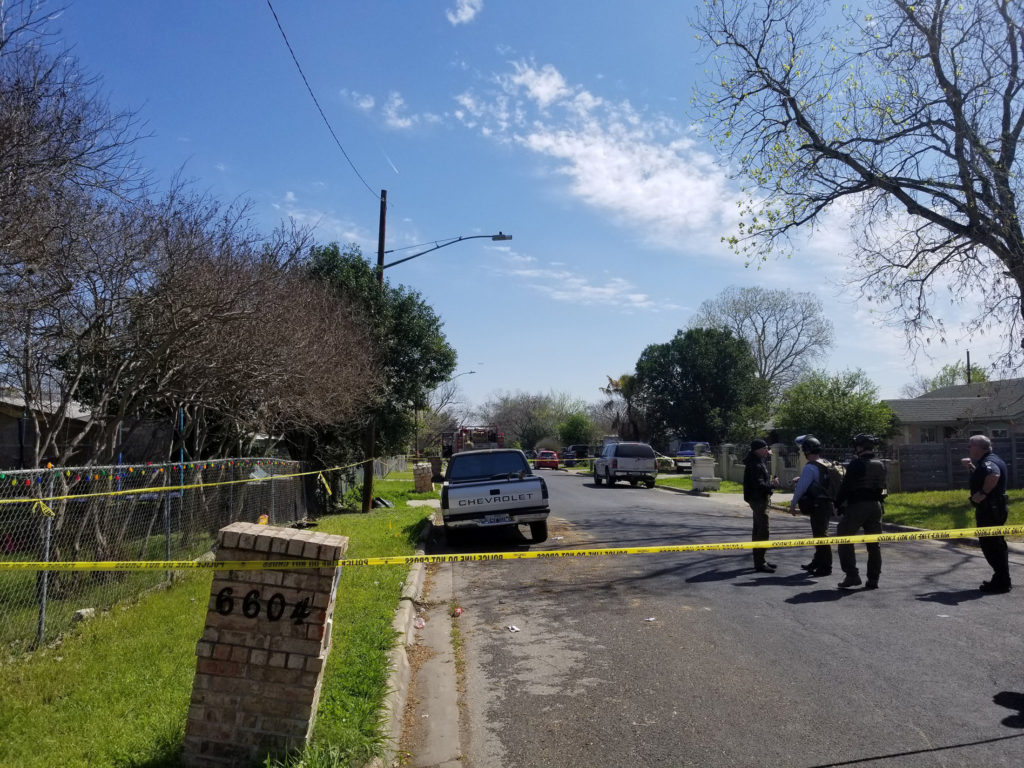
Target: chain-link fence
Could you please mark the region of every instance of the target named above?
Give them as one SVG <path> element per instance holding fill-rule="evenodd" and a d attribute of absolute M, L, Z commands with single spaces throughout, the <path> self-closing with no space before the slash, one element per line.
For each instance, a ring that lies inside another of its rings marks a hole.
<path fill-rule="evenodd" d="M 307 496 L 317 485 L 308 478 L 291 476 L 303 471 L 300 463 L 274 459 L 235 458 L 203 462 L 54 468 L 38 470 L 0 471 L 0 561 L 76 561 L 194 559 L 210 549 L 219 528 L 239 520 L 254 521 L 266 514 L 270 524 L 285 525 L 306 516 Z M 170 574 L 158 572 L 37 572 L 0 570 L 0 649 L 12 654 L 49 642 L 69 627 L 77 610 L 93 608 L 98 612 L 170 578 Z"/>

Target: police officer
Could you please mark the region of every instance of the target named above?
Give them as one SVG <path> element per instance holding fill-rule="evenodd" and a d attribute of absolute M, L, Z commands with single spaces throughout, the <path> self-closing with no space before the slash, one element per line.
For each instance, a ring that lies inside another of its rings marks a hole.
<path fill-rule="evenodd" d="M 824 484 L 823 470 L 819 462 L 821 458 L 821 442 L 813 436 L 806 436 L 802 442 L 801 447 L 807 461 L 802 470 L 790 504 L 790 513 L 795 516 L 797 508 L 810 519 L 813 538 L 823 538 L 828 536 L 830 523 L 834 509 L 833 501 L 827 494 Z M 828 576 L 832 574 L 833 557 L 831 547 L 827 545 L 816 545 L 812 560 L 806 565 L 801 566 L 810 576 L 821 577 Z"/>
<path fill-rule="evenodd" d="M 771 495 L 776 484 L 771 477 L 767 462 L 770 451 L 765 440 L 756 439 L 751 442 L 749 451 L 744 460 L 745 466 L 743 484 L 744 501 L 751 507 L 753 518 L 752 541 L 761 541 L 770 539 L 769 529 L 768 506 Z M 753 548 L 754 569 L 759 572 L 774 573 L 777 567 L 766 560 L 766 548 Z"/>
<path fill-rule="evenodd" d="M 970 438 L 968 448 L 970 460 L 965 459 L 964 464 L 970 471 L 970 500 L 975 506 L 976 523 L 980 527 L 1005 525 L 1008 512 L 1006 490 L 1007 468 L 1002 459 L 992 452 L 990 439 L 983 435 L 975 435 Z M 1004 536 L 999 536 L 978 537 L 982 551 L 993 572 L 991 580 L 983 582 L 980 586 L 981 591 L 991 593 L 1004 593 L 1010 591 L 1011 585 L 1008 563 L 1008 550 Z"/>
<path fill-rule="evenodd" d="M 837 495 L 836 504 L 840 516 L 836 533 L 838 537 L 855 535 L 862 529 L 865 534 L 882 533 L 881 521 L 884 510 L 883 501 L 886 492 L 887 470 L 884 463 L 874 457 L 874 447 L 877 440 L 873 436 L 862 433 L 854 436 L 853 445 L 857 456 L 849 465 Z M 856 563 L 856 557 L 853 544 L 842 544 L 837 547 L 840 564 L 845 574 L 844 580 L 837 585 L 839 589 L 848 589 L 863 584 Z M 877 589 L 881 568 L 881 555 L 879 543 L 866 543 L 868 555 L 866 590 Z"/>

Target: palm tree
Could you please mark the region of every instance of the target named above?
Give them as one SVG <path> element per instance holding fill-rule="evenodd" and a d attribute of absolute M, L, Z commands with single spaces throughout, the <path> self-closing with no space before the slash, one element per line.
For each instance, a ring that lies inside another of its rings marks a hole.
<path fill-rule="evenodd" d="M 617 380 L 607 375 L 608 385 L 599 389 L 610 399 L 604 404 L 605 411 L 612 413 L 612 422 L 620 437 L 627 440 L 639 440 L 645 429 L 644 419 L 636 404 L 637 387 L 635 374 L 622 374 Z"/>

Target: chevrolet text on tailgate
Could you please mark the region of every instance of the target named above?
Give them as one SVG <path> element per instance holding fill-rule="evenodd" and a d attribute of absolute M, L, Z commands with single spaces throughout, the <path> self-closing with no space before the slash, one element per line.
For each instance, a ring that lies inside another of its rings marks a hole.
<path fill-rule="evenodd" d="M 445 528 L 450 538 L 460 532 L 487 527 L 529 524 L 533 543 L 539 543 L 547 539 L 548 490 L 544 480 L 534 475 L 523 452 L 515 449 L 497 449 L 456 453 L 449 460 L 441 497 L 441 508 Z"/>

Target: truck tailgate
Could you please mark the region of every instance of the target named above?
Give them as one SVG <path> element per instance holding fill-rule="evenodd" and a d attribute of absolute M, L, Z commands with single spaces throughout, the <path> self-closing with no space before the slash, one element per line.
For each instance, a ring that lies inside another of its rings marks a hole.
<path fill-rule="evenodd" d="M 451 484 L 447 489 L 447 504 L 443 511 L 444 518 L 476 518 L 483 524 L 500 524 L 521 513 L 528 513 L 548 506 L 543 492 L 541 479 L 535 477 L 513 478 L 502 477 L 497 479 Z"/>

